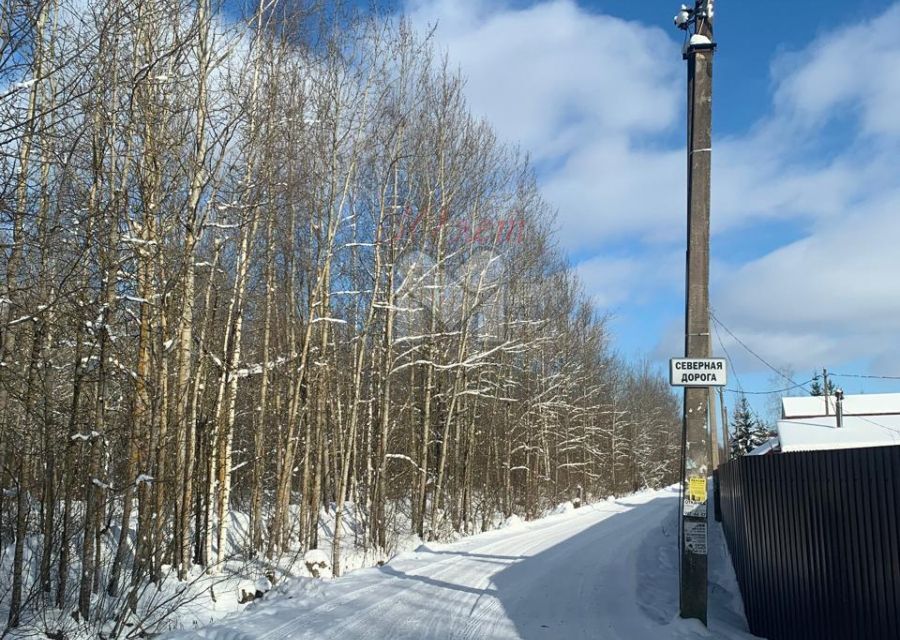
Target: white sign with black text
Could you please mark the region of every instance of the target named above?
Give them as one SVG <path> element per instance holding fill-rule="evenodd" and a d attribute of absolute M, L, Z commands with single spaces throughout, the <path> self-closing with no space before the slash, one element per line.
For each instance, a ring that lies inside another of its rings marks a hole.
<path fill-rule="evenodd" d="M 727 373 L 726 360 L 721 358 L 671 358 L 670 363 L 670 382 L 671 386 L 694 387 L 727 386 Z"/>

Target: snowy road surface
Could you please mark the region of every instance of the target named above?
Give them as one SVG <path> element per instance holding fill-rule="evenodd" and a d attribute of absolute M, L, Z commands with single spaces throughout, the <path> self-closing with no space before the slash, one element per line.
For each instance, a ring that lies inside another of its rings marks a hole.
<path fill-rule="evenodd" d="M 750 638 L 717 526 L 710 537 L 710 628 L 677 617 L 677 494 L 669 489 L 596 504 L 533 522 L 476 536 L 451 545 L 432 545 L 401 555 L 382 567 L 360 570 L 333 581 L 301 579 L 281 585 L 260 602 L 214 626 L 170 634 L 171 639 L 241 640 L 356 639 L 565 639 Z"/>

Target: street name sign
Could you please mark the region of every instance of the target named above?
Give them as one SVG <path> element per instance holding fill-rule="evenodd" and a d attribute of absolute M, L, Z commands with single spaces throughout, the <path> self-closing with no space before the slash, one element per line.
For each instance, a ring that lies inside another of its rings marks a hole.
<path fill-rule="evenodd" d="M 670 363 L 670 385 L 685 387 L 698 387 L 727 386 L 727 373 L 726 360 L 721 358 L 671 358 Z"/>

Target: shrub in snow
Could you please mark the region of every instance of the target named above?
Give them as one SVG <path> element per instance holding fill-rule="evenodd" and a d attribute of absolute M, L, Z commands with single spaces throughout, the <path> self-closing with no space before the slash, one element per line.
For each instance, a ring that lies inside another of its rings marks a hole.
<path fill-rule="evenodd" d="M 560 504 L 555 507 L 550 511 L 549 515 L 557 515 L 567 513 L 574 510 L 577 507 L 571 501 L 567 501 Z"/>
<path fill-rule="evenodd" d="M 319 549 L 313 549 L 306 552 L 304 556 L 304 562 L 309 572 L 313 577 L 320 578 L 328 578 L 332 577 L 332 569 L 330 559 L 324 551 Z"/>
<path fill-rule="evenodd" d="M 239 594 L 238 603 L 243 604 L 261 598 L 269 591 L 273 588 L 272 580 L 275 574 L 271 573 L 266 576 L 261 577 L 254 582 L 245 581 L 241 581 L 238 588 Z"/>
<path fill-rule="evenodd" d="M 259 593 L 265 594 L 267 592 L 272 589 L 273 585 L 271 580 L 269 576 L 263 576 L 258 579 L 255 584 L 256 590 Z"/>
<path fill-rule="evenodd" d="M 522 519 L 517 515 L 513 514 L 505 520 L 503 524 L 503 528 L 509 528 L 514 527 L 521 526 L 523 523 Z"/>

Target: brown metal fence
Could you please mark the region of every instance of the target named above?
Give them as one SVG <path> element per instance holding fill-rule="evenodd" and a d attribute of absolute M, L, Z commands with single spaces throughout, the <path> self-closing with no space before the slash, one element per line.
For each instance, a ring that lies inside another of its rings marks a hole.
<path fill-rule="evenodd" d="M 808 452 L 744 457 L 722 466 L 718 472 L 722 522 L 752 633 L 773 640 L 803 640 L 900 639 L 900 446 Z"/>

